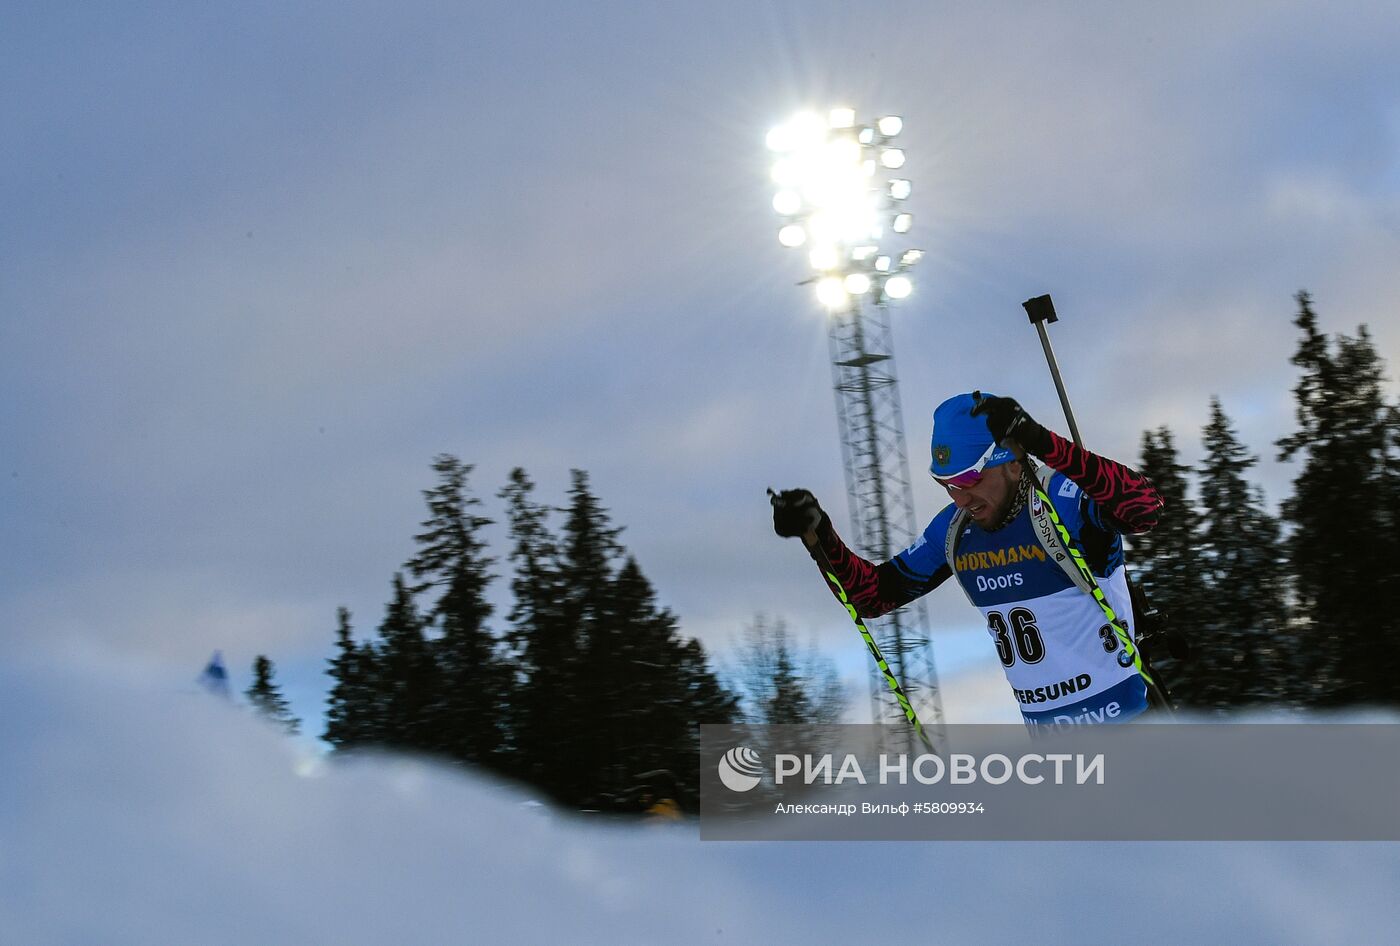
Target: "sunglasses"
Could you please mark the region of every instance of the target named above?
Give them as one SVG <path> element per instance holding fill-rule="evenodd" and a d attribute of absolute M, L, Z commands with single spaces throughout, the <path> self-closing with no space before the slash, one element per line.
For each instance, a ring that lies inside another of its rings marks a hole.
<path fill-rule="evenodd" d="M 984 475 L 983 470 L 993 454 L 998 449 L 995 442 L 989 446 L 976 463 L 970 467 L 951 476 L 941 477 L 934 474 L 933 477 L 936 482 L 947 489 L 958 490 L 970 488 L 980 483 Z"/>

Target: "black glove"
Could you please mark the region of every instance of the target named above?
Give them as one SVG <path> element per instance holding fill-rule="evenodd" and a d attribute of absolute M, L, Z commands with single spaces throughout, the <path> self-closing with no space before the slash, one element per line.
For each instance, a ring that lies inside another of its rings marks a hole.
<path fill-rule="evenodd" d="M 775 494 L 770 488 L 769 495 L 773 510 L 775 532 L 782 537 L 798 537 L 810 530 L 816 530 L 826 516 L 814 495 L 806 489 L 791 489 Z"/>
<path fill-rule="evenodd" d="M 974 395 L 978 402 L 971 412 L 972 416 L 985 416 L 989 432 L 997 443 L 1004 446 L 1008 439 L 1013 440 L 1030 453 L 1042 457 L 1051 450 L 1052 444 L 1048 431 L 1030 417 L 1016 400 L 1008 397 L 985 396 L 978 393 Z"/>

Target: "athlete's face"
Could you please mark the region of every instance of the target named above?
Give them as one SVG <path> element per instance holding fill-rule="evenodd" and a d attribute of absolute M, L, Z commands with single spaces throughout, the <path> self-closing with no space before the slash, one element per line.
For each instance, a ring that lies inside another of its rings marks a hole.
<path fill-rule="evenodd" d="M 967 510 L 970 518 L 981 527 L 997 524 L 1006 513 L 1014 499 L 1021 476 L 1022 469 L 1019 461 L 1012 461 L 985 471 L 978 483 L 962 488 L 945 487 L 958 508 Z"/>

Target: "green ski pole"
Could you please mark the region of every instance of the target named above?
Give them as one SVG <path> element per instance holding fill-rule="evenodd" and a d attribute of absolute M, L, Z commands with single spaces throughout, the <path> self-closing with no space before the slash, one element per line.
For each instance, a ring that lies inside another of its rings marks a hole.
<path fill-rule="evenodd" d="M 876 641 L 856 611 L 843 585 L 831 565 L 823 550 L 818 546 L 815 551 L 821 571 L 838 599 L 855 625 L 885 681 L 894 695 L 909 724 L 929 751 L 937 755 L 937 749 L 919 719 L 905 691 L 884 657 Z M 778 495 L 769 487 L 768 492 L 772 505 L 778 505 Z"/>

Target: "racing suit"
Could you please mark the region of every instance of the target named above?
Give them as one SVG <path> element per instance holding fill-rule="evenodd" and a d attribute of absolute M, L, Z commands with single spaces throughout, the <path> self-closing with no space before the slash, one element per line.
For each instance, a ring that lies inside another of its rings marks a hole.
<path fill-rule="evenodd" d="M 860 617 L 876 618 L 927 593 L 954 575 L 971 601 L 982 613 L 1007 678 L 1028 727 L 1127 721 L 1148 709 L 1147 686 L 1096 602 L 1070 580 L 1060 566 L 1048 559 L 1032 528 L 1032 497 L 1009 522 L 989 531 L 968 520 L 955 540 L 953 562 L 947 561 L 948 533 L 957 509 L 951 503 L 936 515 L 913 545 L 877 566 L 852 552 L 823 516 L 812 557 L 825 556 Z M 1051 447 L 1041 458 L 1054 472 L 1046 491 L 1117 615 L 1133 627 L 1134 617 L 1124 569 L 1123 535 L 1146 533 L 1157 523 L 1163 500 L 1145 477 L 1121 464 L 1090 452 L 1048 430 Z M 1028 492 L 1030 475 L 1026 471 L 1019 488 Z"/>

